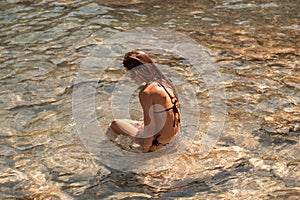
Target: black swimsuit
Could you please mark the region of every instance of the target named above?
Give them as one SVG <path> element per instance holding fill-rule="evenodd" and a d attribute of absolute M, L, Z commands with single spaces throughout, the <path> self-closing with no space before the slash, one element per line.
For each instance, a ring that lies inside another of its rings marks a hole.
<path fill-rule="evenodd" d="M 165 87 L 161 84 L 158 85 L 162 86 L 170 98 L 172 103 L 173 103 L 173 106 L 164 110 L 156 112 L 154 113 L 159 113 L 166 112 L 170 110 L 174 111 L 173 112 L 174 118 L 173 127 L 175 127 L 176 123 L 176 115 L 178 114 L 179 119 L 178 117 L 177 122 L 178 123 L 180 123 L 180 120 L 179 111 L 176 105 L 176 104 L 178 101 L 176 97 L 171 95 Z M 163 146 L 167 144 L 163 144 L 159 143 L 157 139 L 162 135 L 158 134 L 154 139 L 152 143 L 152 145 L 159 146 L 159 145 L 163 145 Z M 175 97 L 176 98 L 174 102 L 172 101 Z"/>

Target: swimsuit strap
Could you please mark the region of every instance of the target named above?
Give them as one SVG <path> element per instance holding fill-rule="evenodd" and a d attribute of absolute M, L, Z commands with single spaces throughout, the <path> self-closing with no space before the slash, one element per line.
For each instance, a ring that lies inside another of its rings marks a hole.
<path fill-rule="evenodd" d="M 171 102 L 174 97 L 172 96 L 171 95 L 165 87 L 164 85 L 160 84 L 164 89 L 169 96 L 171 100 Z M 173 103 L 173 102 L 172 101 L 172 103 Z"/>
<path fill-rule="evenodd" d="M 158 84 L 162 86 L 170 98 L 170 99 L 173 104 L 173 106 L 162 111 L 154 112 L 156 113 L 160 113 L 168 111 L 172 109 L 173 111 L 174 116 L 174 120 L 173 127 L 175 127 L 175 125 L 176 121 L 175 123 L 176 114 L 180 112 L 179 111 L 177 107 L 176 108 L 176 103 L 178 102 L 177 98 L 174 103 L 172 100 L 172 99 L 176 98 L 172 96 L 165 87 L 161 84 Z M 178 118 L 178 122 L 180 123 L 180 118 Z"/>
<path fill-rule="evenodd" d="M 159 146 L 160 144 L 157 139 L 158 138 L 161 136 L 160 134 L 156 136 L 152 142 L 152 145 Z"/>
<path fill-rule="evenodd" d="M 160 143 L 157 139 L 162 135 L 159 134 L 155 137 L 154 138 L 152 142 L 152 145 L 157 146 L 161 146 L 159 145 L 165 146 L 169 143 L 165 143 L 167 144 Z"/>

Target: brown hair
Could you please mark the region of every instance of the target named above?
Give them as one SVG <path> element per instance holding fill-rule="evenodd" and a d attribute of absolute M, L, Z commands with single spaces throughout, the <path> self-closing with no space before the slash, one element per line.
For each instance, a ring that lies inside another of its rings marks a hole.
<path fill-rule="evenodd" d="M 147 64 L 154 64 L 150 57 L 145 53 L 141 51 L 137 50 L 133 50 L 133 51 L 126 53 L 124 57 L 123 63 L 124 67 L 128 69 L 129 70 L 140 65 Z"/>
<path fill-rule="evenodd" d="M 133 70 L 135 72 L 135 76 L 138 76 L 147 83 L 150 82 L 156 82 L 162 85 L 170 87 L 174 92 L 174 93 L 178 100 L 177 90 L 171 81 L 160 71 L 156 65 L 147 54 L 142 51 L 138 50 L 134 50 L 125 54 L 123 62 L 124 67 L 129 70 Z"/>

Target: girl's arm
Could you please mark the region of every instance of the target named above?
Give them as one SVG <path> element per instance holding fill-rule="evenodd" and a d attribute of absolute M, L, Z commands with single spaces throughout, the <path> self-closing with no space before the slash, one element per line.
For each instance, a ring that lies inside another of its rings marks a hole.
<path fill-rule="evenodd" d="M 142 135 L 138 134 L 138 137 L 141 138 L 142 144 L 141 144 L 145 153 L 149 151 L 151 146 L 152 146 L 153 137 L 156 133 L 155 132 L 155 125 L 153 105 L 153 98 L 150 92 L 148 91 L 142 91 L 139 95 L 139 99 L 143 110 L 144 122 L 144 129 Z"/>

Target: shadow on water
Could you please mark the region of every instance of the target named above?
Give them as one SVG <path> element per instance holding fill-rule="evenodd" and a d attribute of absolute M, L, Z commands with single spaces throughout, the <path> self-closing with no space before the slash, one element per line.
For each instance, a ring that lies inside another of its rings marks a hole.
<path fill-rule="evenodd" d="M 109 199 L 114 198 L 118 199 L 129 198 L 129 193 L 131 196 L 130 198 L 142 199 L 155 198 L 160 199 L 185 197 L 187 198 L 196 196 L 200 194 L 205 194 L 209 197 L 218 197 L 220 194 L 228 192 L 236 184 L 231 180 L 234 180 L 243 173 L 249 172 L 254 168 L 245 160 L 244 160 L 230 169 L 219 169 L 215 175 L 211 176 L 205 176 L 201 178 L 187 179 L 184 184 L 176 185 L 167 188 L 155 187 L 142 183 L 145 178 L 143 174 L 130 173 L 126 173 L 109 169 L 112 173 L 103 179 L 99 180 L 93 180 L 94 185 L 86 190 L 79 198 L 80 199 L 98 198 L 99 199 Z M 108 186 L 109 184 L 109 191 L 106 190 Z"/>

